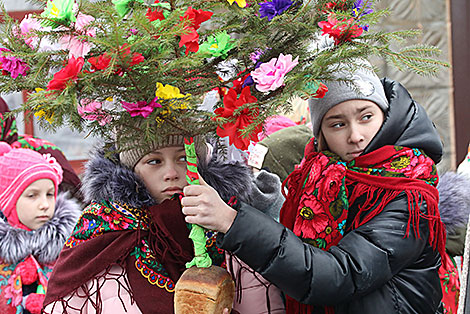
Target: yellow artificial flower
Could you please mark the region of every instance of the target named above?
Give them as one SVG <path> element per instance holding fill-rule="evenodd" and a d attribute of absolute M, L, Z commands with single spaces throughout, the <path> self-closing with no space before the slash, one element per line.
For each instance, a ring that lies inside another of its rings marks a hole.
<path fill-rule="evenodd" d="M 35 112 L 34 115 L 39 118 L 42 118 L 49 122 L 51 124 L 52 124 L 54 117 L 54 113 L 52 112 L 47 112 L 41 109 L 41 110 Z M 37 92 L 44 91 L 44 89 L 42 88 L 35 88 L 36 93 Z M 38 106 L 37 105 L 36 109 L 40 109 L 42 107 Z"/>
<path fill-rule="evenodd" d="M 156 84 L 157 89 L 154 95 L 160 99 L 168 99 L 181 98 L 186 97 L 191 95 L 189 94 L 185 95 L 180 92 L 179 88 L 172 86 L 168 84 L 164 86 L 162 83 L 158 82 Z"/>
<path fill-rule="evenodd" d="M 247 3 L 246 5 L 246 0 L 227 0 L 231 6 L 234 3 L 232 2 L 236 2 L 239 7 L 242 8 L 246 7 Z"/>
<path fill-rule="evenodd" d="M 54 119 L 54 113 L 49 113 L 41 109 L 41 110 L 38 111 L 34 113 L 36 117 L 46 119 L 44 120 L 48 121 L 51 125 Z"/>
<path fill-rule="evenodd" d="M 158 81 L 156 84 L 157 89 L 154 95 L 160 99 L 175 99 L 189 97 L 191 94 L 182 94 L 178 88 L 168 84 L 164 85 Z M 169 105 L 163 110 L 159 113 L 162 117 L 166 117 L 171 114 L 171 110 L 182 109 L 189 109 L 187 102 L 182 102 L 170 101 Z M 157 117 L 157 122 L 159 122 L 158 119 Z"/>

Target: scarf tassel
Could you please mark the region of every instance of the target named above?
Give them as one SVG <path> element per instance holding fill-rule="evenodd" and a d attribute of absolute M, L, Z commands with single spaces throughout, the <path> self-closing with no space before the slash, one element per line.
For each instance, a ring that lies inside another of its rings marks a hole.
<path fill-rule="evenodd" d="M 381 212 L 387 204 L 403 192 L 407 195 L 409 216 L 405 237 L 408 237 L 412 227 L 415 236 L 420 239 L 419 226 L 420 218 L 428 219 L 429 233 L 429 244 L 443 256 L 445 255 L 445 246 L 446 236 L 445 226 L 441 220 L 438 208 L 438 201 L 433 194 L 429 193 L 425 190 L 412 190 L 414 189 L 396 190 L 386 189 L 362 183 L 356 183 L 349 199 L 351 205 L 360 195 L 366 195 L 366 200 L 360 205 L 358 213 L 354 219 L 351 228 L 355 229 L 369 221 Z M 423 201 L 427 205 L 427 211 L 426 215 L 420 208 L 423 206 Z M 363 216 L 366 212 L 368 214 Z"/>

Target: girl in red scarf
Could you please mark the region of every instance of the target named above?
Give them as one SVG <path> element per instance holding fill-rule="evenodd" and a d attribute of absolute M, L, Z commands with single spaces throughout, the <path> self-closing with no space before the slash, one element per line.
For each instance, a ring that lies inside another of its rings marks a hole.
<path fill-rule="evenodd" d="M 387 79 L 379 80 L 367 64 L 361 64 L 352 74 L 338 73 L 338 80 L 326 83 L 329 90 L 324 98 L 311 100 L 309 104 L 316 142 L 312 140 L 306 147 L 304 158 L 284 183 L 288 191 L 281 213 L 281 225 L 243 204 L 237 212 L 217 200 L 217 196 L 209 186 L 185 187 L 182 203 L 187 222 L 195 223 L 220 231 L 217 241 L 219 246 L 233 253 L 268 280 L 278 286 L 286 295 L 286 313 L 442 313 L 443 307 L 439 268 L 443 265 L 442 275 L 447 279 L 447 288 L 454 291 L 457 286 L 453 269 L 445 253 L 445 229 L 439 216 L 437 184 L 438 178 L 435 163 L 439 162 L 442 155 L 442 147 L 438 133 L 422 107 L 412 100 L 405 88 L 398 83 Z"/>

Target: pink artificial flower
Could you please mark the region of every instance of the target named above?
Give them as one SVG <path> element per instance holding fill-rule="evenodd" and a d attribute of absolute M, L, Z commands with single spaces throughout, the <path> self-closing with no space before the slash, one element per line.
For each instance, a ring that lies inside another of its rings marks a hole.
<path fill-rule="evenodd" d="M 69 57 L 73 56 L 77 58 L 86 56 L 91 49 L 91 44 L 86 41 L 85 39 L 81 39 L 77 36 L 65 35 L 59 41 L 62 48 L 69 51 Z M 92 16 L 79 13 L 76 20 L 75 25 L 75 29 L 79 34 L 84 35 L 91 37 L 96 37 L 96 30 L 93 28 L 89 28 L 86 26 L 96 19 Z"/>
<path fill-rule="evenodd" d="M 91 37 L 95 37 L 96 36 L 96 32 L 95 28 L 89 28 L 88 25 L 96 19 L 93 16 L 80 13 L 79 13 L 76 20 L 75 25 L 75 30 L 86 35 Z"/>
<path fill-rule="evenodd" d="M 38 46 L 39 38 L 36 36 L 34 36 L 34 31 L 37 30 L 41 29 L 41 25 L 39 21 L 37 19 L 33 18 L 31 14 L 28 14 L 20 23 L 19 28 L 20 26 L 20 33 L 24 38 L 25 42 L 29 47 L 33 49 L 37 47 Z"/>
<path fill-rule="evenodd" d="M 30 68 L 25 62 L 18 58 L 13 56 L 3 56 L 3 52 L 8 52 L 11 50 L 4 48 L 0 48 L 0 66 L 2 70 L 10 72 L 11 77 L 14 78 L 18 77 L 18 75 L 26 76 L 27 70 L 28 72 Z"/>
<path fill-rule="evenodd" d="M 102 126 L 108 123 L 112 120 L 111 116 L 107 115 L 102 109 L 102 104 L 95 101 L 91 101 L 87 99 L 80 99 L 80 105 L 77 106 L 77 110 L 80 116 L 84 119 L 91 121 L 97 121 Z"/>
<path fill-rule="evenodd" d="M 298 63 L 298 57 L 294 60 L 292 60 L 292 55 L 289 54 L 285 56 L 281 53 L 279 57 L 271 59 L 268 63 L 263 63 L 255 70 L 251 74 L 253 79 L 256 84 L 256 89 L 261 92 L 273 91 L 280 87 L 284 85 L 284 79 L 285 75 L 293 69 Z"/>
<path fill-rule="evenodd" d="M 69 50 L 69 57 L 73 56 L 77 58 L 86 56 L 91 49 L 91 43 L 90 45 L 87 41 L 77 38 L 79 37 L 67 35 L 60 38 L 59 42 L 62 48 L 62 49 Z"/>
<path fill-rule="evenodd" d="M 155 101 L 159 98 L 155 97 L 152 101 L 148 103 L 145 101 L 139 101 L 136 103 L 130 103 L 122 101 L 121 103 L 123 108 L 127 110 L 130 114 L 132 117 L 139 116 L 139 115 L 145 118 L 146 118 L 153 112 L 154 108 L 161 107 L 162 107 L 161 104 L 160 104 Z"/>

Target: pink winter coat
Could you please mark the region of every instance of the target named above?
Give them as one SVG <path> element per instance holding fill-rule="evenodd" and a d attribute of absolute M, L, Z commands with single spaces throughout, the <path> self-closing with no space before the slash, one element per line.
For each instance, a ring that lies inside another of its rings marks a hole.
<path fill-rule="evenodd" d="M 135 301 L 132 302 L 128 292 L 121 287 L 125 285 L 124 280 L 127 280 L 127 275 L 121 277 L 121 274 L 125 271 L 121 266 L 113 265 L 107 275 L 101 278 L 101 274 L 96 277 L 100 279 L 90 281 L 86 284 L 91 294 L 96 293 L 96 285 L 100 285 L 100 294 L 102 302 L 102 307 L 103 313 L 122 314 L 120 313 L 133 314 L 142 314 Z M 85 305 L 85 299 L 75 295 L 70 299 L 70 295 L 63 298 L 68 301 L 67 314 L 92 314 L 96 313 L 95 308 L 88 301 Z M 45 308 L 44 313 L 59 314 L 64 313 L 61 305 L 58 301 L 50 304 Z M 79 288 L 78 290 L 78 295 L 84 295 L 83 289 Z M 121 286 L 119 291 L 120 297 L 118 294 L 119 285 L 117 281 L 119 281 Z M 80 309 L 82 310 L 74 310 L 70 308 Z M 96 301 L 94 297 L 92 301 Z"/>
<path fill-rule="evenodd" d="M 226 254 L 227 267 L 235 279 L 236 285 L 236 296 L 233 305 L 233 310 L 241 314 L 285 314 L 285 306 L 282 299 L 281 292 L 276 286 L 270 283 L 259 274 L 254 271 L 247 265 L 235 256 L 233 255 Z M 266 295 L 267 288 L 269 297 L 270 311 L 268 311 L 268 301 Z"/>

